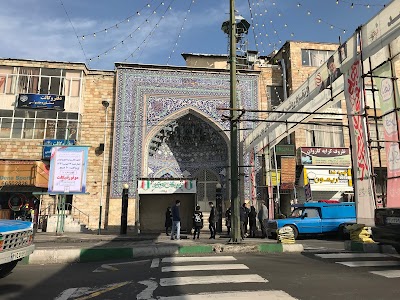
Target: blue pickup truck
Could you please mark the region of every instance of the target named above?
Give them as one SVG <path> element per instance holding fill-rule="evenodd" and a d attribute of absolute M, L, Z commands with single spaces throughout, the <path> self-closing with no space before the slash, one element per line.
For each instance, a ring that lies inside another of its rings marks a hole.
<path fill-rule="evenodd" d="M 299 235 L 306 234 L 338 233 L 341 238 L 344 238 L 346 234 L 345 226 L 356 223 L 356 211 L 354 202 L 328 203 L 324 201 L 318 202 L 309 202 L 302 204 L 295 205 L 291 214 L 288 218 L 282 219 L 270 220 L 267 224 L 267 235 L 272 237 L 276 236 L 276 230 L 286 226 L 290 227 L 293 229 L 295 240 Z"/>
<path fill-rule="evenodd" d="M 19 261 L 33 253 L 35 247 L 33 243 L 33 222 L 14 220 L 0 220 L 0 278 L 7 276 L 12 271 Z"/>

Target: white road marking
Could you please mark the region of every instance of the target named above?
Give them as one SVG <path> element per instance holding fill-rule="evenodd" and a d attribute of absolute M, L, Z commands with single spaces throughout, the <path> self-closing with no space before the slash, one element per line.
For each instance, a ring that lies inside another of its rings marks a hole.
<path fill-rule="evenodd" d="M 400 270 L 385 270 L 383 271 L 370 271 L 370 273 L 377 275 L 383 276 L 387 278 L 399 278 L 400 276 Z"/>
<path fill-rule="evenodd" d="M 211 300 L 216 299 L 221 300 L 219 299 L 225 300 L 224 299 L 228 300 L 232 299 L 239 300 L 249 300 L 247 299 L 256 300 L 294 300 L 298 299 L 291 296 L 285 292 L 280 290 L 271 290 L 269 291 L 245 291 L 229 292 L 207 293 L 198 294 L 190 295 L 174 296 L 166 297 L 159 297 L 158 300 Z"/>
<path fill-rule="evenodd" d="M 227 261 L 237 261 L 235 260 L 237 259 L 232 256 L 205 256 L 201 257 L 167 257 L 162 259 L 162 263 L 172 263 L 191 262 L 208 262 Z"/>
<path fill-rule="evenodd" d="M 160 259 L 159 258 L 155 258 L 152 260 L 151 267 L 152 268 L 158 268 L 160 263 Z"/>
<path fill-rule="evenodd" d="M 162 267 L 162 272 L 169 272 L 188 271 L 199 271 L 220 270 L 226 270 L 249 269 L 246 265 L 242 264 L 216 264 L 212 265 L 192 265 L 178 266 L 174 266 Z"/>
<path fill-rule="evenodd" d="M 349 262 L 336 262 L 337 264 L 341 264 L 350 267 L 379 267 L 396 266 L 400 266 L 400 261 L 351 261 Z"/>
<path fill-rule="evenodd" d="M 192 285 L 209 284 L 232 283 L 265 283 L 269 281 L 256 274 L 247 274 L 245 275 L 231 275 L 209 276 L 198 276 L 182 277 L 160 278 L 160 286 L 173 286 Z"/>
<path fill-rule="evenodd" d="M 105 264 L 102 265 L 98 268 L 91 272 L 100 272 L 115 271 L 120 270 L 117 268 L 112 266 L 116 266 L 130 264 L 135 264 L 148 262 L 151 260 L 147 259 L 149 260 L 143 260 L 126 262 Z"/>
<path fill-rule="evenodd" d="M 79 289 L 77 288 L 70 288 L 64 291 L 56 298 L 54 299 L 57 300 L 66 300 L 70 298 L 75 292 L 75 291 Z"/>
<path fill-rule="evenodd" d="M 352 258 L 373 258 L 388 257 L 388 255 L 380 253 L 330 253 L 328 254 L 315 254 L 315 256 L 319 256 L 318 257 L 331 259 L 331 258 L 335 259 Z"/>
<path fill-rule="evenodd" d="M 150 280 L 147 280 L 138 282 L 140 284 L 145 285 L 147 286 L 145 290 L 138 294 L 136 298 L 138 300 L 155 300 L 153 297 L 153 292 L 157 289 L 158 285 L 158 283 L 154 281 Z"/>

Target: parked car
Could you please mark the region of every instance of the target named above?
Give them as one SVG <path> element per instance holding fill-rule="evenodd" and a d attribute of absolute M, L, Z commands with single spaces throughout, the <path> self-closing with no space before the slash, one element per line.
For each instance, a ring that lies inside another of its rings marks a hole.
<path fill-rule="evenodd" d="M 376 208 L 375 211 L 375 227 L 372 228 L 372 237 L 374 241 L 379 243 L 391 245 L 395 248 L 398 253 L 400 253 L 400 208 Z"/>
<path fill-rule="evenodd" d="M 15 267 L 19 261 L 33 253 L 35 247 L 33 243 L 33 224 L 32 222 L 16 220 L 0 220 L 0 278 L 7 276 Z"/>
<path fill-rule="evenodd" d="M 267 224 L 267 232 L 268 236 L 276 237 L 276 230 L 287 226 L 293 229 L 295 239 L 300 235 L 307 234 L 337 233 L 342 238 L 346 238 L 347 232 L 344 226 L 356 223 L 356 211 L 354 202 L 338 202 L 324 201 L 313 202 L 309 202 L 302 204 L 298 204 L 294 205 L 294 209 L 289 217 L 285 219 L 270 220 Z"/>

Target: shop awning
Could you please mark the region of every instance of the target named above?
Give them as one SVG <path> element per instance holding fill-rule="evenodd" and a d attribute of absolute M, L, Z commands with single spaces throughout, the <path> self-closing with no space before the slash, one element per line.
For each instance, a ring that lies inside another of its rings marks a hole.
<path fill-rule="evenodd" d="M 49 166 L 41 161 L 22 161 L 0 160 L 0 186 L 30 186 L 42 188 L 47 188 L 48 184 L 49 170 Z"/>

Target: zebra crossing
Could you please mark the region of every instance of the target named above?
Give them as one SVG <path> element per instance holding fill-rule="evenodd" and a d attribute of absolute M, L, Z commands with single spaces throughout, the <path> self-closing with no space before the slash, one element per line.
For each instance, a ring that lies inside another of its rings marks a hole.
<path fill-rule="evenodd" d="M 159 266 L 161 269 L 161 276 L 157 290 L 157 299 L 164 300 L 194 300 L 231 299 L 246 300 L 250 299 L 255 300 L 295 300 L 295 298 L 281 290 L 272 290 L 268 289 L 268 285 L 269 281 L 257 274 L 251 273 L 249 267 L 242 263 L 238 263 L 236 258 L 232 256 L 217 256 L 189 257 L 166 257 L 161 259 Z M 178 295 L 170 295 L 171 291 L 167 292 L 162 289 L 167 288 L 174 288 L 173 293 L 180 291 L 182 287 L 192 287 L 190 286 L 201 287 L 201 293 L 190 293 Z M 256 284 L 251 287 L 256 290 L 234 291 L 226 287 L 230 284 Z"/>
<path fill-rule="evenodd" d="M 373 253 L 317 253 L 313 256 L 323 259 L 331 261 L 338 264 L 352 268 L 372 268 L 366 270 L 370 273 L 388 278 L 400 278 L 400 256 L 395 254 Z"/>

